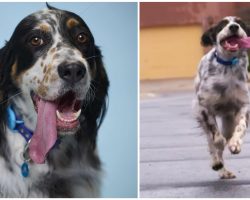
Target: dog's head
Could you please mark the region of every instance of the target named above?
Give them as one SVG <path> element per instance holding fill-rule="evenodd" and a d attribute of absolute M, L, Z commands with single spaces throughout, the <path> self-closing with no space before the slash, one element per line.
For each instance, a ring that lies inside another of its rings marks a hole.
<path fill-rule="evenodd" d="M 211 46 L 215 45 L 220 52 L 225 51 L 229 53 L 235 53 L 239 51 L 240 50 L 239 45 L 236 41 L 237 39 L 244 38 L 250 35 L 250 30 L 247 26 L 240 18 L 236 17 L 233 17 L 229 16 L 231 17 L 226 17 L 217 24 L 214 26 L 210 28 L 202 35 L 201 42 L 203 46 Z"/>
<path fill-rule="evenodd" d="M 30 113 L 37 115 L 37 121 L 35 133 L 33 137 L 40 134 L 37 138 L 46 137 L 54 137 L 53 142 L 57 136 L 53 133 L 46 136 L 41 136 L 42 129 L 48 132 L 56 132 L 59 134 L 73 134 L 80 126 L 80 121 L 85 121 L 88 125 L 91 133 L 95 134 L 99 125 L 103 118 L 106 109 L 105 100 L 109 83 L 102 61 L 100 49 L 95 45 L 94 38 L 85 22 L 77 15 L 71 12 L 61 10 L 48 6 L 48 9 L 42 10 L 28 16 L 19 23 L 10 39 L 0 51 L 0 92 L 1 102 L 5 102 L 1 105 L 1 111 L 5 113 L 5 108 L 10 101 L 15 101 L 15 98 L 10 98 L 14 95 L 19 94 L 25 99 L 25 103 L 32 106 L 28 108 Z"/>

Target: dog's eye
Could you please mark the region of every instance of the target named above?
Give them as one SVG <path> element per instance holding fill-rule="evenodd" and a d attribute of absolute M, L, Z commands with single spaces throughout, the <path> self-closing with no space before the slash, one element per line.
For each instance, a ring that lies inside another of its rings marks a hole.
<path fill-rule="evenodd" d="M 85 43 L 87 40 L 87 38 L 85 34 L 83 33 L 81 33 L 77 35 L 77 41 L 80 43 Z"/>
<path fill-rule="evenodd" d="M 30 42 L 33 46 L 39 46 L 43 45 L 44 42 L 43 39 L 37 36 L 36 36 L 32 38 Z"/>

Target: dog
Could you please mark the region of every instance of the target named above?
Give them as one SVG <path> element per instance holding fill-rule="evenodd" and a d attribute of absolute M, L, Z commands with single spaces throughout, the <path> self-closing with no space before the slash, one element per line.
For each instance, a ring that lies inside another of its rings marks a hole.
<path fill-rule="evenodd" d="M 107 98 L 109 83 L 108 77 L 102 61 L 101 51 L 95 43 L 93 35 L 85 22 L 75 13 L 58 9 L 47 4 L 47 8 L 29 15 L 19 23 L 10 39 L 0 51 L 0 158 L 0 197 L 99 197 L 102 175 L 101 162 L 98 155 L 96 144 L 98 130 L 103 121 L 107 108 Z"/>
<path fill-rule="evenodd" d="M 247 68 L 249 64 L 246 49 L 241 49 L 236 40 L 248 37 L 250 33 L 248 26 L 238 17 L 229 16 L 220 21 L 220 22 L 203 33 L 201 40 L 202 45 L 206 47 L 211 46 L 213 47 L 208 53 L 203 56 L 200 62 L 197 75 L 195 79 L 195 97 L 194 102 L 195 116 L 200 126 L 206 134 L 208 142 L 209 151 L 212 159 L 212 169 L 219 172 L 220 179 L 229 179 L 237 177 L 232 172 L 228 171 L 225 167 L 223 156 L 223 152 L 226 144 L 232 154 L 238 154 L 241 150 L 242 139 L 245 134 L 247 128 L 249 115 L 249 95 L 247 82 L 248 78 L 248 73 Z"/>

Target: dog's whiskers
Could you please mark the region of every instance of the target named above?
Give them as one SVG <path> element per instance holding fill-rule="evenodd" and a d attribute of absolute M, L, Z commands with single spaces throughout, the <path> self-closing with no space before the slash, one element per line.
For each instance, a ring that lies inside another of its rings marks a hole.
<path fill-rule="evenodd" d="M 90 57 L 84 58 L 87 60 L 98 57 L 101 57 L 99 55 L 95 55 Z"/>
<path fill-rule="evenodd" d="M 0 106 L 1 105 L 7 102 L 17 96 L 25 92 L 20 92 L 18 93 L 13 95 L 7 99 L 3 101 L 0 102 Z"/>
<path fill-rule="evenodd" d="M 85 110 L 90 103 L 93 102 L 95 96 L 95 92 L 96 90 L 95 86 L 91 84 L 87 93 L 86 96 L 85 101 L 84 99 L 83 104 L 84 110 L 82 111 L 86 111 Z"/>

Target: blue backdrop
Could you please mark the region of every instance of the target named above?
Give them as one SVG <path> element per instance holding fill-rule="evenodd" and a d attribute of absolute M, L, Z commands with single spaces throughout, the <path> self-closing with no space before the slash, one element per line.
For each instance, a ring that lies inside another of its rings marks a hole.
<path fill-rule="evenodd" d="M 88 25 L 92 32 L 96 40 L 96 44 L 100 46 L 104 57 L 104 61 L 110 81 L 111 85 L 109 92 L 109 109 L 103 124 L 99 132 L 98 143 L 99 153 L 103 163 L 104 173 L 102 192 L 102 197 L 137 197 L 137 38 L 137 3 L 82 3 L 50 3 L 52 6 L 74 12 L 82 17 Z M 2 47 L 5 40 L 8 40 L 13 32 L 15 27 L 20 21 L 24 17 L 31 13 L 46 7 L 45 3 L 0 3 L 0 46 Z"/>

